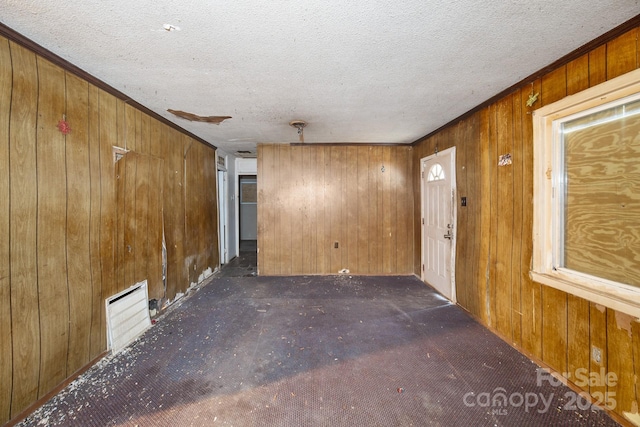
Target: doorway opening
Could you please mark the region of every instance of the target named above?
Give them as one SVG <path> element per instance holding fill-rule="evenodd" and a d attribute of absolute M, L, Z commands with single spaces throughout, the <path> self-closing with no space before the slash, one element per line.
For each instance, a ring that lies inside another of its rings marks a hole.
<path fill-rule="evenodd" d="M 238 174 L 238 182 L 237 203 L 238 211 L 238 256 L 231 260 L 222 272 L 224 276 L 237 277 L 241 276 L 248 277 L 257 275 L 257 175 L 253 174 L 249 175 Z"/>

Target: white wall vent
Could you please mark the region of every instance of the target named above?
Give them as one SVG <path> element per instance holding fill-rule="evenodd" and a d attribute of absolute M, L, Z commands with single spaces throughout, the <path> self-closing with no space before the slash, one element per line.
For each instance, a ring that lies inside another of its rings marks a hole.
<path fill-rule="evenodd" d="M 151 326 L 151 322 L 148 307 L 148 296 L 147 281 L 145 280 L 111 297 L 106 300 L 107 334 L 107 345 L 114 353 L 120 350 L 126 346 Z"/>

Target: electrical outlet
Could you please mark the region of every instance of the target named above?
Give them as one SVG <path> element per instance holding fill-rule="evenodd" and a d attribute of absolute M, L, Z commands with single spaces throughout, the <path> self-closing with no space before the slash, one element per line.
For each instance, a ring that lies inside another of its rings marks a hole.
<path fill-rule="evenodd" d="M 461 206 L 467 206 L 467 198 L 465 197 L 461 197 Z"/>
<path fill-rule="evenodd" d="M 339 248 L 339 244 L 336 240 L 336 242 L 334 242 L 334 248 L 337 248 L 335 249 Z"/>

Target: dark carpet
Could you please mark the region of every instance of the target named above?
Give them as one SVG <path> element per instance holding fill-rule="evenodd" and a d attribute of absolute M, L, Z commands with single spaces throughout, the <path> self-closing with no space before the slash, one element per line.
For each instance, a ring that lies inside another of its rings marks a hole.
<path fill-rule="evenodd" d="M 145 335 L 117 355 L 105 358 L 21 424 L 25 426 L 374 426 L 484 426 L 617 425 L 605 412 L 592 408 L 565 386 L 555 384 L 533 363 L 414 277 L 225 277 L 218 275 L 171 307 Z"/>

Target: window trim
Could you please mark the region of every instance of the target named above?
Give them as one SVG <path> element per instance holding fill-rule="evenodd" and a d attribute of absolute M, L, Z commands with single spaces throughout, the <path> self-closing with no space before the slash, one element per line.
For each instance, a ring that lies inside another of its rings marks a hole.
<path fill-rule="evenodd" d="M 535 281 L 610 308 L 635 316 L 640 318 L 640 288 L 593 276 L 564 268 L 556 269 L 553 266 L 554 259 L 553 254 L 557 244 L 553 241 L 554 229 L 553 203 L 554 179 L 553 171 L 554 157 L 557 153 L 553 151 L 554 121 L 636 94 L 640 93 L 640 69 L 638 69 L 543 107 L 533 112 L 533 145 L 534 150 L 533 203 L 534 207 L 533 224 L 533 240 L 532 267 L 529 275 Z"/>

